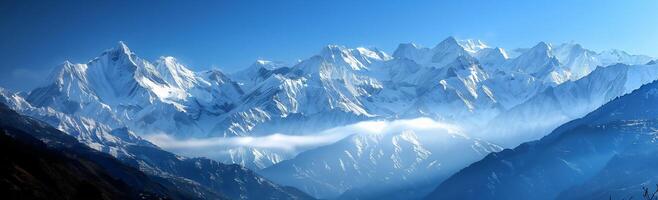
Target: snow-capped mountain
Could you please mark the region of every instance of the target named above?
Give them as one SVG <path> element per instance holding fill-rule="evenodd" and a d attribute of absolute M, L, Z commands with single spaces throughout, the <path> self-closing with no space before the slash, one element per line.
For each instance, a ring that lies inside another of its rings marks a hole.
<path fill-rule="evenodd" d="M 73 64 L 67 61 L 54 71 L 48 83 L 43 87 L 38 88 L 29 93 L 26 100 L 37 107 L 50 107 L 64 113 L 95 119 L 114 128 L 126 126 L 141 133 L 155 133 L 164 132 L 168 134 L 183 134 L 187 136 L 202 136 L 211 129 L 197 122 L 211 116 L 216 116 L 227 112 L 243 93 L 240 87 L 221 72 L 213 70 L 196 73 L 191 71 L 171 57 L 163 57 L 153 64 L 136 56 L 124 43 L 120 42 L 117 47 L 106 51 L 86 64 Z"/>
<path fill-rule="evenodd" d="M 431 48 L 420 47 L 412 43 L 400 44 L 393 54 L 393 58 L 404 58 L 412 60 L 421 65 L 440 68 L 452 62 L 459 57 L 464 56 L 471 56 L 476 54 L 481 50 L 489 48 L 486 44 L 478 40 L 465 40 L 459 41 L 453 37 L 449 37 L 430 49 Z"/>
<path fill-rule="evenodd" d="M 336 126 L 357 122 L 375 116 L 367 108 L 363 99 L 382 87 L 376 79 L 365 75 L 371 66 L 389 59 L 386 54 L 363 48 L 351 49 L 339 46 L 329 45 L 322 49 L 320 54 L 303 61 L 292 67 L 288 73 L 282 74 L 273 74 L 255 86 L 243 96 L 240 105 L 227 114 L 214 130 L 217 135 L 256 135 L 269 134 L 277 131 L 295 134 L 306 132 L 318 131 Z"/>
<path fill-rule="evenodd" d="M 506 60 L 510 59 L 509 55 L 508 54 L 504 49 L 497 47 L 495 48 L 488 48 L 482 49 L 478 51 L 474 55 L 483 67 L 491 72 L 495 72 L 495 70 L 497 66 L 501 66 Z"/>
<path fill-rule="evenodd" d="M 284 74 L 288 72 L 289 68 L 284 63 L 264 60 L 258 60 L 248 67 L 233 74 L 232 73 L 232 78 L 237 82 L 238 82 L 243 90 L 248 91 L 271 76 L 275 74 Z"/>
<path fill-rule="evenodd" d="M 457 41 L 459 45 L 463 47 L 464 49 L 465 50 L 471 54 L 477 54 L 479 51 L 487 49 L 493 49 L 490 47 L 484 42 L 480 40 L 474 39 L 467 39 L 465 40 L 459 40 Z"/>
<path fill-rule="evenodd" d="M 643 55 L 633 55 L 621 50 L 614 49 L 597 52 L 585 48 L 578 44 L 573 42 L 565 43 L 558 45 L 553 45 L 543 42 L 541 42 L 532 48 L 519 48 L 510 50 L 505 52 L 506 57 L 511 60 L 520 60 L 511 66 L 512 69 L 519 68 L 522 70 L 529 67 L 536 70 L 552 72 L 546 80 L 559 83 L 569 80 L 573 81 L 581 78 L 589 74 L 598 67 L 603 67 L 616 64 L 641 65 L 651 61 L 651 57 Z M 525 54 L 528 58 L 517 58 Z M 554 59 L 560 63 L 556 67 Z"/>
<path fill-rule="evenodd" d="M 619 50 L 608 50 L 598 53 L 594 51 L 583 48 L 581 45 L 571 42 L 572 43 L 566 43 L 559 45 L 554 48 L 553 53 L 555 56 L 571 74 L 571 79 L 576 80 L 585 76 L 593 71 L 598 67 L 603 67 L 616 64 L 639 65 L 647 64 L 652 58 L 648 56 L 640 55 L 632 55 L 626 52 Z"/>
<path fill-rule="evenodd" d="M 478 48 L 463 44 L 475 44 L 471 41 L 458 41 L 451 37 L 443 41 L 433 49 L 419 48 L 414 45 L 401 44 L 394 54 L 395 59 L 387 62 L 380 67 L 384 74 L 391 74 L 377 79 L 383 80 L 384 84 L 382 91 L 371 97 L 379 105 L 387 105 L 385 114 L 404 117 L 415 116 L 428 116 L 439 119 L 453 121 L 465 121 L 480 123 L 489 119 L 496 115 L 501 111 L 524 101 L 531 96 L 548 86 L 544 83 L 537 81 L 535 77 L 526 73 L 511 71 L 502 71 L 502 65 L 509 62 L 508 57 L 504 50 L 500 48 L 490 48 L 480 42 L 475 43 Z M 431 58 L 444 58 L 439 64 L 419 57 Z"/>
<path fill-rule="evenodd" d="M 559 61 L 553 54 L 553 49 L 551 45 L 544 42 L 541 42 L 536 45 L 504 65 L 505 70 L 519 72 L 531 75 L 550 84 L 557 85 L 570 80 L 571 72 L 565 69 L 564 68 Z"/>
<path fill-rule="evenodd" d="M 565 69 L 569 70 L 571 74 L 571 80 L 576 80 L 587 75 L 599 66 L 608 66 L 607 63 L 605 65 L 600 59 L 596 52 L 586 49 L 584 49 L 581 45 L 573 43 L 565 43 L 554 47 L 553 53 L 559 62 L 563 64 Z M 628 64 L 634 64 L 633 62 Z"/>
<path fill-rule="evenodd" d="M 485 72 L 474 58 L 469 56 L 461 56 L 454 59 L 453 62 L 446 65 L 442 68 L 432 68 L 427 70 L 421 78 L 421 82 L 417 83 L 417 90 L 416 96 L 410 110 L 404 114 L 420 116 L 426 115 L 447 120 L 453 120 L 470 118 L 477 119 L 472 121 L 477 121 L 480 119 L 487 119 L 496 115 L 499 110 L 498 107 L 502 107 L 496 99 L 497 97 L 488 84 L 489 75 Z"/>
<path fill-rule="evenodd" d="M 635 55 L 629 54 L 629 53 L 622 50 L 614 49 L 611 50 L 607 50 L 600 52 L 598 56 L 600 61 L 601 61 L 603 66 L 620 63 L 634 65 L 641 64 L 645 64 L 655 58 L 643 55 Z"/>
<path fill-rule="evenodd" d="M 657 181 L 655 165 L 657 148 L 656 143 L 656 119 L 658 111 L 655 106 L 658 101 L 658 82 L 654 81 L 628 94 L 613 100 L 581 118 L 564 124 L 541 140 L 525 143 L 516 148 L 492 154 L 462 170 L 442 183 L 427 199 L 589 199 L 612 198 L 632 198 L 642 194 L 641 186 L 650 186 Z"/>

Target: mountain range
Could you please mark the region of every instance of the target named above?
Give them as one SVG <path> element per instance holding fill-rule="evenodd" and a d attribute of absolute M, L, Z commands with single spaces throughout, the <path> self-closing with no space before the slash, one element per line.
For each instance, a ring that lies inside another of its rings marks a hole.
<path fill-rule="evenodd" d="M 374 48 L 349 48 L 337 45 L 326 45 L 315 55 L 291 65 L 279 62 L 260 60 L 242 70 L 229 74 L 217 70 L 193 71 L 173 57 L 164 56 L 152 62 L 140 58 L 123 42 L 81 65 L 67 61 L 56 67 L 41 86 L 31 91 L 18 93 L 0 90 L 0 101 L 20 114 L 42 121 L 73 137 L 90 148 L 111 155 L 122 163 L 164 183 L 187 189 L 197 198 L 282 199 L 332 198 L 353 199 L 378 199 L 421 198 L 439 186 L 432 194 L 437 197 L 476 198 L 442 191 L 460 192 L 459 183 L 468 183 L 473 175 L 463 174 L 481 163 L 511 151 L 504 150 L 563 129 L 575 119 L 585 116 L 608 102 L 658 78 L 658 67 L 651 57 L 631 54 L 618 50 L 595 52 L 572 42 L 558 45 L 541 42 L 532 47 L 509 50 L 490 46 L 480 40 L 458 40 L 450 36 L 431 49 L 411 43 L 400 44 L 391 55 Z M 346 137 L 326 145 L 286 152 L 250 146 L 216 148 L 217 156 L 209 158 L 190 158 L 174 154 L 141 137 L 163 134 L 179 140 L 270 136 L 276 134 L 312 136 L 332 128 L 353 126 L 365 122 L 381 122 L 397 128 L 372 134 L 359 130 L 344 133 Z M 548 198 L 558 197 L 565 188 L 584 183 L 585 178 L 553 191 L 544 191 Z M 506 184 L 500 191 L 514 191 L 518 189 Z M 435 124 L 449 124 L 457 128 L 447 128 Z"/>

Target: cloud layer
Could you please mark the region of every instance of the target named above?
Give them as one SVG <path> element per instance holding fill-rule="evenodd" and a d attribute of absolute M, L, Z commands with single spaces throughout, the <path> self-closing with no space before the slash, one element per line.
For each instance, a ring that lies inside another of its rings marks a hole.
<path fill-rule="evenodd" d="M 317 147 L 333 143 L 350 135 L 357 134 L 383 134 L 398 133 L 408 130 L 412 130 L 418 133 L 447 134 L 458 134 L 463 135 L 457 126 L 435 121 L 428 118 L 418 118 L 414 119 L 387 121 L 370 121 L 362 122 L 330 129 L 317 133 L 308 133 L 301 135 L 291 135 L 280 133 L 275 133 L 265 136 L 253 137 L 249 136 L 241 137 L 232 137 L 226 138 L 222 137 L 204 138 L 177 139 L 165 134 L 153 134 L 144 136 L 144 138 L 165 149 L 188 156 L 202 156 L 211 157 L 229 149 L 238 148 L 253 148 L 273 152 L 287 152 L 294 155 L 299 151 Z"/>

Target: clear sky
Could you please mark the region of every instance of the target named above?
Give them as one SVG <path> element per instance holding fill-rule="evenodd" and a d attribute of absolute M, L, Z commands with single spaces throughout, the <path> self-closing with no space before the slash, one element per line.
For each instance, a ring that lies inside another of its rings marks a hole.
<path fill-rule="evenodd" d="M 363 0 L 343 1 L 126 1 L 122 0 L 112 1 L 61 1 L 1 0 L 0 8 L 0 87 L 21 90 L 34 88 L 52 68 L 63 61 L 86 62 L 108 48 L 114 47 L 119 40 L 125 41 L 140 57 L 153 60 L 162 55 L 174 56 L 192 68 L 198 70 L 216 67 L 229 72 L 245 67 L 258 58 L 290 62 L 308 57 L 318 52 L 325 44 L 339 44 L 351 47 L 359 46 L 376 47 L 390 53 L 401 42 L 413 42 L 425 46 L 433 46 L 448 36 L 481 39 L 494 46 L 509 47 L 529 47 L 540 41 L 555 43 L 574 41 L 594 50 L 617 48 L 634 53 L 658 56 L 658 1 L 568 0 L 505 0 L 413 1 L 387 0 L 367 1 Z"/>

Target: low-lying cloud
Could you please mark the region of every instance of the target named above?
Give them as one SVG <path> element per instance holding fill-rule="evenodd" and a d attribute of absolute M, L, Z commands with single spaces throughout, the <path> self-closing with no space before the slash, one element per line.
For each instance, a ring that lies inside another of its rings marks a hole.
<path fill-rule="evenodd" d="M 188 156 L 199 156 L 212 157 L 233 148 L 252 148 L 272 152 L 287 152 L 293 155 L 302 150 L 313 148 L 333 143 L 353 134 L 382 134 L 399 133 L 408 130 L 412 130 L 418 133 L 455 134 L 462 134 L 457 126 L 435 121 L 428 118 L 418 118 L 412 119 L 387 121 L 383 120 L 377 121 L 366 121 L 344 126 L 337 127 L 316 133 L 308 133 L 300 135 L 291 135 L 280 133 L 276 133 L 265 136 L 223 137 L 201 138 L 178 139 L 165 134 L 153 134 L 144 136 L 144 138 L 165 149 Z"/>
<path fill-rule="evenodd" d="M 180 140 L 165 134 L 149 135 L 145 137 L 148 140 L 165 149 L 171 148 L 175 149 L 188 148 L 230 147 L 244 147 L 270 149 L 287 150 L 293 150 L 299 147 L 316 146 L 334 142 L 345 137 L 341 134 L 329 134 L 305 136 L 295 135 L 289 135 L 278 133 L 257 137 L 246 136 L 242 137 L 232 137 L 226 138 L 222 137 L 204 138 L 195 138 Z"/>

